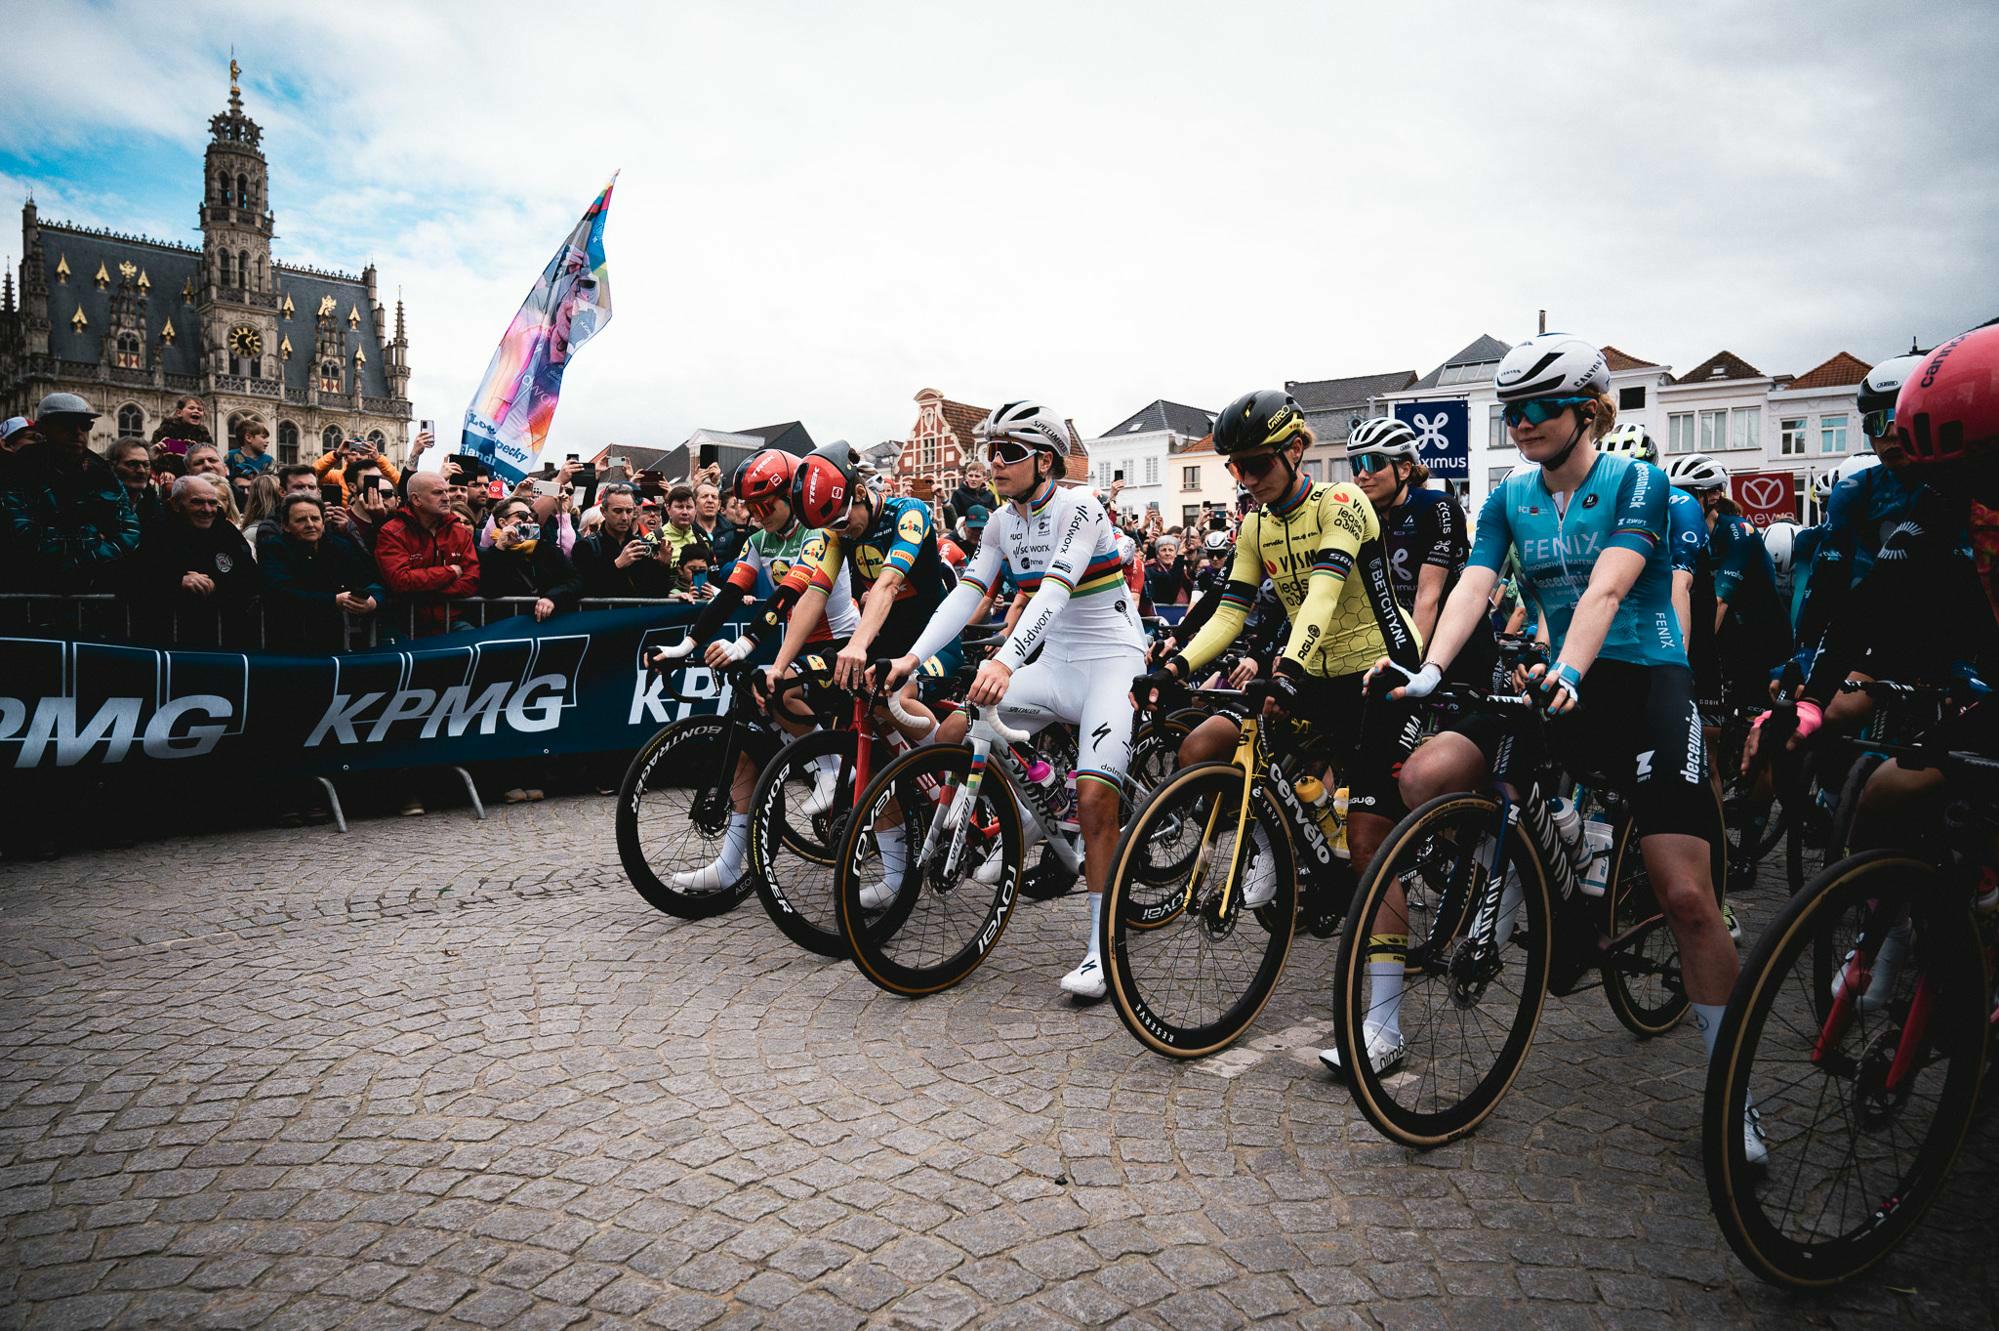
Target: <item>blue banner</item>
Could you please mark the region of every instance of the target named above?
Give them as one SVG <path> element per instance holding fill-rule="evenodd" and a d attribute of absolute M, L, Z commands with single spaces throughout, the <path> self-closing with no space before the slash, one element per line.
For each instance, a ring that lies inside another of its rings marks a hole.
<path fill-rule="evenodd" d="M 1410 425 L 1417 432 L 1423 462 L 1434 476 L 1451 479 L 1468 479 L 1470 470 L 1469 447 L 1468 403 L 1460 398 L 1434 401 L 1402 402 L 1393 405 L 1394 416 Z"/>
<path fill-rule="evenodd" d="M 689 713 L 717 711 L 726 705 L 726 685 L 696 663 L 663 680 L 644 669 L 641 656 L 653 646 L 678 640 L 701 607 L 679 604 L 558 614 L 539 624 L 528 616 L 390 647 L 319 657 L 188 651 L 49 639 L 0 638 L 0 782 L 27 780 L 36 769 L 199 761 L 270 771 L 325 775 L 396 767 L 429 767 L 554 755 L 632 751 L 658 727 Z"/>

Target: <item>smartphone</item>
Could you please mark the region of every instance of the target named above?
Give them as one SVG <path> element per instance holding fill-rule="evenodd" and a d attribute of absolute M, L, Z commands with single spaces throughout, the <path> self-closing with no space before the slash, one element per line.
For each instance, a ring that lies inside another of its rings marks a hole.
<path fill-rule="evenodd" d="M 566 457 L 566 461 L 570 463 L 580 463 L 580 456 L 577 454 L 568 454 Z"/>
<path fill-rule="evenodd" d="M 490 498 L 497 501 L 503 499 L 507 492 L 504 482 L 499 477 L 495 476 L 488 483 L 487 491 Z"/>
<path fill-rule="evenodd" d="M 435 440 L 435 423 L 433 420 L 425 419 L 419 421 L 420 432 L 431 434 Z"/>
<path fill-rule="evenodd" d="M 704 570 L 694 574 L 691 583 L 692 588 L 697 591 L 705 589 L 709 580 L 709 571 Z"/>
<path fill-rule="evenodd" d="M 1116 482 L 1122 482 L 1125 478 L 1125 473 L 1123 469 L 1116 469 L 1113 474 L 1113 480 Z"/>
<path fill-rule="evenodd" d="M 557 482 L 550 480 L 537 480 L 535 488 L 538 495 L 553 498 L 559 497 L 560 487 Z"/>
<path fill-rule="evenodd" d="M 319 488 L 323 504 L 329 507 L 342 505 L 345 501 L 344 492 L 338 484 L 322 484 Z"/>

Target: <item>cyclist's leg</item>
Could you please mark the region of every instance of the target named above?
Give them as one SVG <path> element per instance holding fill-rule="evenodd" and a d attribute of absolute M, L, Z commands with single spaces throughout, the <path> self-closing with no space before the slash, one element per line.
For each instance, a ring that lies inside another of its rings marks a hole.
<path fill-rule="evenodd" d="M 1920 824 L 1913 821 L 1937 808 L 1937 795 L 1944 785 L 1944 776 L 1940 768 L 1909 770 L 1894 759 L 1883 762 L 1870 776 L 1862 792 L 1853 825 L 1850 850 L 1857 851 L 1871 848 L 1914 844 L 1917 838 L 1911 834 Z"/>
<path fill-rule="evenodd" d="M 1204 720 L 1183 738 L 1177 753 L 1177 766 L 1186 767 L 1201 762 L 1227 759 L 1234 753 L 1241 736 L 1240 726 L 1227 715 L 1215 715 Z"/>
<path fill-rule="evenodd" d="M 746 867 L 751 817 L 750 809 L 756 783 L 762 768 L 776 753 L 781 743 L 776 733 L 766 724 L 743 727 L 731 785 L 731 812 L 721 848 L 715 860 L 700 868 L 674 874 L 670 880 L 673 887 L 683 891 L 703 891 L 718 890 L 737 882 Z"/>
<path fill-rule="evenodd" d="M 1085 998 L 1102 997 L 1106 992 L 1098 946 L 1102 880 L 1112 854 L 1110 841 L 1093 854 L 1090 828 L 1099 827 L 1104 817 L 1098 799 L 1084 788 L 1101 785 L 1100 781 L 1083 782 L 1084 770 L 1107 756 L 1092 748 L 1092 736 L 1081 725 L 1086 715 L 1084 705 L 1090 697 L 1091 676 L 1086 668 L 1054 655 L 1045 646 L 1041 655 L 1012 676 L 1002 708 L 1009 724 L 1027 724 L 1035 729 L 1055 718 L 1079 725 L 1078 773 L 1078 813 L 1085 835 L 1085 870 L 1087 882 L 1088 933 L 1084 960 L 1060 980 L 1063 991 Z M 1109 752 L 1128 755 L 1130 710 L 1129 679 L 1143 667 L 1126 670 L 1118 697 L 1124 713 L 1122 747 Z M 1111 840 L 1116 838 L 1116 802 L 1114 790 L 1110 803 Z M 1032 819 L 1023 817 L 1023 826 L 1032 826 Z M 1086 815 L 1083 799 L 1091 799 Z M 1099 718 L 1094 726 L 1107 724 Z"/>
<path fill-rule="evenodd" d="M 1482 789 L 1490 779 L 1490 771 L 1484 751 L 1475 736 L 1456 730 L 1443 730 L 1421 743 L 1403 764 L 1398 785 L 1402 803 L 1412 809 L 1442 794 Z"/>

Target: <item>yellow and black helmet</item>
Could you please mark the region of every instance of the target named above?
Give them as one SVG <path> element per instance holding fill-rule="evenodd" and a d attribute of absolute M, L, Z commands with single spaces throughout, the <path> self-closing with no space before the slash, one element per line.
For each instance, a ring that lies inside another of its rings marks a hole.
<path fill-rule="evenodd" d="M 1280 390 L 1259 390 L 1242 396 L 1229 404 L 1216 418 L 1213 430 L 1213 442 L 1216 453 L 1224 456 L 1265 448 L 1281 448 L 1307 428 L 1304 412 L 1294 398 Z"/>

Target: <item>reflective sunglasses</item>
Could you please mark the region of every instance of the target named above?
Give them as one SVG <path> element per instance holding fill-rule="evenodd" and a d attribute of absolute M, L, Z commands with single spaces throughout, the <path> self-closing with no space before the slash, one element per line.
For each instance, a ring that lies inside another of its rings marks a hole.
<path fill-rule="evenodd" d="M 1569 408 L 1587 403 L 1593 399 L 1577 396 L 1535 398 L 1506 405 L 1503 412 L 1504 423 L 1509 427 L 1518 427 L 1524 421 L 1537 427 Z"/>
<path fill-rule="evenodd" d="M 994 465 L 1013 465 L 1027 460 L 1032 457 L 1035 450 L 1029 445 L 1011 438 L 1004 437 L 991 440 L 988 445 L 987 456 Z"/>
<path fill-rule="evenodd" d="M 1356 475 L 1370 475 L 1379 470 L 1389 469 L 1395 460 L 1385 453 L 1369 452 L 1356 455 L 1351 455 L 1349 459 L 1352 469 Z"/>
<path fill-rule="evenodd" d="M 1895 414 L 1894 408 L 1890 408 L 1864 413 L 1861 417 L 1861 428 L 1866 437 L 1873 439 L 1882 439 L 1890 437 L 1893 433 Z"/>
<path fill-rule="evenodd" d="M 767 495 L 754 500 L 743 500 L 750 515 L 760 521 L 773 513 L 778 503 L 782 502 L 781 497 L 774 495 Z"/>
<path fill-rule="evenodd" d="M 1278 464 L 1280 454 L 1273 450 L 1259 452 L 1231 459 L 1226 464 L 1231 473 L 1245 482 L 1253 482 L 1265 476 Z"/>

